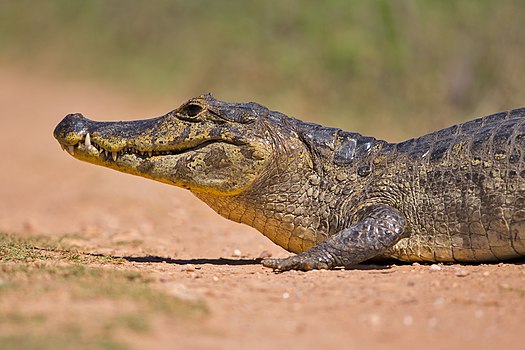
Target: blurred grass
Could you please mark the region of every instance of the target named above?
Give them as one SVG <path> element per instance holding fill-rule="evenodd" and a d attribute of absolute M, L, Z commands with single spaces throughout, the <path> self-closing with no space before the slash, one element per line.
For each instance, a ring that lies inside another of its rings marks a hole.
<path fill-rule="evenodd" d="M 129 349 L 129 335 L 139 333 L 144 336 L 149 336 L 153 324 L 160 321 L 171 324 L 196 324 L 208 312 L 202 301 L 184 301 L 154 287 L 155 278 L 145 272 L 125 268 L 123 259 L 82 254 L 66 245 L 62 241 L 41 237 L 23 237 L 0 233 L 0 349 Z"/>
<path fill-rule="evenodd" d="M 26 65 L 71 79 L 92 79 L 119 85 L 148 94 L 173 96 L 175 105 L 192 96 L 210 91 L 223 100 L 254 100 L 291 115 L 376 135 L 398 139 L 465 119 L 525 105 L 525 36 L 522 31 L 525 20 L 525 2 L 517 0 L 469 0 L 447 1 L 419 0 L 324 1 L 304 0 L 247 2 L 242 0 L 218 1 L 159 0 L 148 2 L 131 2 L 123 0 L 97 0 L 85 1 L 51 0 L 39 2 L 27 0 L 0 0 L 0 63 Z"/>

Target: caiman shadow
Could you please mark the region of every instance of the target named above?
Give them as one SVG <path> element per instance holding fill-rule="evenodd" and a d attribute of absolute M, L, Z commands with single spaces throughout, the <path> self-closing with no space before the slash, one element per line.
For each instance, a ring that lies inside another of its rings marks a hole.
<path fill-rule="evenodd" d="M 114 258 L 120 258 L 125 260 L 129 262 L 144 263 L 164 263 L 178 265 L 184 265 L 188 264 L 197 265 L 204 265 L 206 264 L 222 266 L 225 265 L 237 266 L 250 265 L 256 265 L 260 264 L 262 260 L 261 258 L 251 259 L 238 259 L 216 258 L 206 258 L 184 259 L 176 259 L 158 256 L 114 256 Z"/>

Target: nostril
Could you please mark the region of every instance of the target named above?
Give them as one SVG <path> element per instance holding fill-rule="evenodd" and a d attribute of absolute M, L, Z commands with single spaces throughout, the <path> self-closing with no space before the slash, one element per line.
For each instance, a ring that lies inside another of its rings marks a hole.
<path fill-rule="evenodd" d="M 71 113 L 73 114 L 69 114 L 64 117 L 61 123 L 64 122 L 74 124 L 80 124 L 84 123 L 87 119 L 80 113 Z"/>
<path fill-rule="evenodd" d="M 86 131 L 89 120 L 79 113 L 75 113 L 66 115 L 62 120 L 55 128 L 53 134 L 56 139 L 60 141 L 65 141 L 73 135 L 83 135 Z"/>

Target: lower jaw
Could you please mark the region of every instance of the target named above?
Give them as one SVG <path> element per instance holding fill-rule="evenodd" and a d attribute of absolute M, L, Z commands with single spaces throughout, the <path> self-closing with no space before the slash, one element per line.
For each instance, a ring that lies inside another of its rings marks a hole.
<path fill-rule="evenodd" d="M 126 154 L 113 158 L 110 153 L 109 157 L 104 155 L 102 152 L 97 154 L 80 150 L 76 150 L 72 156 L 77 159 L 88 163 L 103 166 L 120 171 L 137 175 L 144 176 L 144 174 L 142 174 L 136 169 L 144 160 L 140 159 L 132 154 Z"/>

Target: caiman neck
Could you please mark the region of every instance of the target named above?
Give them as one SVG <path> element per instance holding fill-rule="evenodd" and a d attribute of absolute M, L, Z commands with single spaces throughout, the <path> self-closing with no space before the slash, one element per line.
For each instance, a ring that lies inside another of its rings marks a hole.
<path fill-rule="evenodd" d="M 308 207 L 307 188 L 311 186 L 310 177 L 315 176 L 308 151 L 299 147 L 290 148 L 270 166 L 271 171 L 261 175 L 260 179 L 254 183 L 252 187 L 240 194 L 232 196 L 211 195 L 203 192 L 192 192 L 200 199 L 225 218 L 254 227 L 276 244 L 291 252 L 298 253 L 308 249 L 325 238 L 322 233 L 314 229 L 315 222 L 307 215 Z"/>

